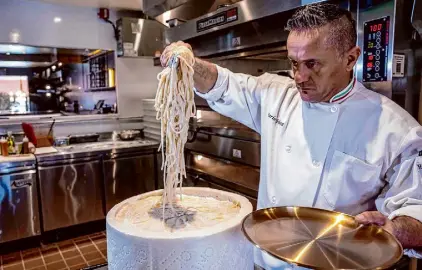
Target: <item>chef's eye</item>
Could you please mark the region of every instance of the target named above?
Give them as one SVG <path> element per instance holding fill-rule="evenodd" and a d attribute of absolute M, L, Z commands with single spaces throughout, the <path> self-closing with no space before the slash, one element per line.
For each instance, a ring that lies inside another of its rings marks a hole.
<path fill-rule="evenodd" d="M 316 61 L 314 60 L 308 60 L 310 61 L 306 61 L 305 66 L 306 64 L 307 68 L 311 69 L 315 67 L 316 63 Z"/>
<path fill-rule="evenodd" d="M 299 65 L 298 64 L 296 61 L 292 60 L 290 60 L 292 66 L 295 68 Z"/>

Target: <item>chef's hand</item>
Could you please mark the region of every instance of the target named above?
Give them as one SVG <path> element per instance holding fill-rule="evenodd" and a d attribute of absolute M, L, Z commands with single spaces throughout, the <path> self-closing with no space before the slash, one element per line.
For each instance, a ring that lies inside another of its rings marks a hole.
<path fill-rule="evenodd" d="M 165 48 L 160 58 L 160 60 L 162 67 L 167 67 L 168 61 L 172 54 L 172 50 L 176 47 L 182 46 L 186 47 L 190 50 L 192 51 L 192 47 L 188 44 L 184 42 L 180 41 L 177 42 L 173 43 L 172 43 Z"/>
<path fill-rule="evenodd" d="M 368 211 L 360 214 L 355 217 L 355 221 L 360 224 L 366 225 L 375 224 L 375 225 L 382 226 L 385 230 L 389 232 L 393 235 L 395 236 L 396 234 L 394 223 L 381 213 L 377 211 Z"/>

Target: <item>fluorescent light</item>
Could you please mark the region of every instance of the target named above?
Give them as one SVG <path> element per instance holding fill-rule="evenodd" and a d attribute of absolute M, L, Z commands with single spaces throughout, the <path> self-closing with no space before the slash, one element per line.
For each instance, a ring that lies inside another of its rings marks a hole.
<path fill-rule="evenodd" d="M 63 20 L 59 17 L 55 17 L 54 20 L 55 23 L 59 23 Z"/>

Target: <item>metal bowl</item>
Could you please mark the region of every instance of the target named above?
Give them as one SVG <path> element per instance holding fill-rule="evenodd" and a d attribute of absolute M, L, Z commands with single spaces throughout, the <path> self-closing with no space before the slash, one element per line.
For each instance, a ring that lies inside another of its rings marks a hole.
<path fill-rule="evenodd" d="M 387 269 L 399 261 L 403 253 L 403 248 L 394 236 L 380 227 L 374 225 L 366 226 L 357 224 L 352 216 L 336 212 L 316 208 L 298 207 L 276 207 L 254 211 L 243 219 L 242 229 L 247 239 L 263 252 L 263 260 L 271 264 L 279 263 L 276 259 L 292 264 L 314 269 Z"/>
<path fill-rule="evenodd" d="M 140 133 L 140 131 L 138 130 L 124 130 L 119 133 L 119 138 L 122 140 L 126 141 L 130 140 L 134 140 Z"/>

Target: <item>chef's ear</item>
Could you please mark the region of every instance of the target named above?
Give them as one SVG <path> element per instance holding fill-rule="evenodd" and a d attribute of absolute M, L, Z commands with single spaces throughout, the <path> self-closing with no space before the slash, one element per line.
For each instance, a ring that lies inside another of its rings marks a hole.
<path fill-rule="evenodd" d="M 348 71 L 352 71 L 361 53 L 361 50 L 359 46 L 355 46 L 345 53 L 346 63 L 346 70 Z"/>

